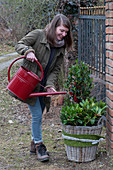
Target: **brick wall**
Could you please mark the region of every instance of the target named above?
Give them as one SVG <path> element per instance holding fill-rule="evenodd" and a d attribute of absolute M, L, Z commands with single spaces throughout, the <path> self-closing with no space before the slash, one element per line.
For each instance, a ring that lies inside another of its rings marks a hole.
<path fill-rule="evenodd" d="M 113 154 L 113 0 L 106 0 L 106 102 L 108 106 L 107 114 L 106 116 L 107 120 L 106 125 L 106 146 L 109 153 Z"/>

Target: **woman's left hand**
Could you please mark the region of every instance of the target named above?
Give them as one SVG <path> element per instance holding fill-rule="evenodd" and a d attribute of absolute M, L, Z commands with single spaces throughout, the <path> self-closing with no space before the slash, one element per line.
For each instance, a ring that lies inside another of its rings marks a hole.
<path fill-rule="evenodd" d="M 47 92 L 51 93 L 52 92 L 56 92 L 56 90 L 52 87 L 48 87 L 46 88 Z M 51 97 L 51 95 L 47 95 L 47 97 Z"/>
<path fill-rule="evenodd" d="M 32 62 L 34 62 L 36 59 L 37 61 L 37 59 L 34 53 L 33 52 L 29 52 L 26 56 L 26 59 Z"/>

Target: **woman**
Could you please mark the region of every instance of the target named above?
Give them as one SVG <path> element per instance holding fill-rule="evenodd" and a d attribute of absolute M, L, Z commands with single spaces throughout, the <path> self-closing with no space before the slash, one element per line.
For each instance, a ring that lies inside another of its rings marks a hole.
<path fill-rule="evenodd" d="M 37 74 L 39 77 L 41 74 L 41 72 L 36 62 L 34 62 L 35 59 L 39 61 L 44 71 L 44 76 L 40 87 L 39 83 L 34 91 L 35 92 L 37 92 L 45 90 L 48 92 L 55 92 L 55 83 L 57 79 L 63 59 L 65 52 L 65 48 L 68 52 L 72 49 L 72 39 L 71 28 L 69 20 L 67 17 L 61 14 L 59 14 L 55 16 L 50 24 L 48 24 L 44 30 L 41 30 L 37 29 L 29 33 L 23 38 L 19 41 L 15 48 L 18 53 L 25 56 L 25 58 L 23 62 L 23 66 Z M 37 159 L 40 161 L 45 161 L 49 160 L 49 155 L 46 149 L 46 146 L 43 144 L 41 126 L 42 118 L 42 114 L 45 107 L 49 109 L 50 100 L 50 96 L 46 96 L 48 97 L 38 97 L 28 98 L 26 101 L 31 112 L 32 118 L 32 132 L 31 151 L 30 149 L 31 154 L 33 153 L 37 154 Z"/>

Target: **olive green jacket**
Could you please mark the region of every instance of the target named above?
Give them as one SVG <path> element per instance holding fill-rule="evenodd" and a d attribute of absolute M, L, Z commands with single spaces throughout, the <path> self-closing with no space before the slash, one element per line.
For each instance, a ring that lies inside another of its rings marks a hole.
<path fill-rule="evenodd" d="M 44 70 L 48 62 L 50 55 L 50 46 L 48 42 L 47 41 L 45 32 L 42 30 L 37 29 L 29 33 L 18 42 L 15 48 L 18 53 L 22 55 L 26 55 L 28 52 L 33 51 L 34 52 L 36 57 L 41 65 L 43 69 Z M 61 48 L 56 48 L 54 55 L 53 61 L 52 62 L 49 68 L 47 75 L 46 87 L 50 87 L 49 86 L 55 87 L 55 83 L 58 77 L 58 75 L 60 71 L 61 65 L 63 63 L 63 59 L 65 52 L 65 48 L 63 47 L 59 47 Z M 24 59 L 22 65 L 26 68 L 32 71 L 40 77 L 41 76 L 41 72 L 39 67 L 37 63 L 36 62 L 32 62 L 28 60 Z M 31 105 L 34 105 L 36 101 L 36 99 L 37 98 L 33 97 L 26 100 L 28 101 L 25 101 Z M 39 88 L 39 83 L 34 91 L 37 92 L 39 92 L 40 86 Z"/>

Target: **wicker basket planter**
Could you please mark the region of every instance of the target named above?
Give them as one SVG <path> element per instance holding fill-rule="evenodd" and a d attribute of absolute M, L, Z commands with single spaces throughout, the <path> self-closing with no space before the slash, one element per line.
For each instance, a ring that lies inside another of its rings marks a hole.
<path fill-rule="evenodd" d="M 90 142 L 73 141 L 71 143 L 75 144 L 75 146 L 68 146 L 70 145 L 69 142 L 71 141 L 64 138 L 64 142 L 67 155 L 68 160 L 74 161 L 77 162 L 88 162 L 94 160 L 96 157 L 96 153 L 99 142 L 95 143 L 97 144 L 93 144 Z M 62 125 L 64 134 L 63 136 L 67 134 L 73 136 L 74 134 L 74 137 L 78 137 L 78 136 L 82 137 L 83 140 L 84 136 L 90 136 L 91 134 L 91 137 L 97 136 L 96 137 L 101 134 L 103 124 L 98 124 L 100 125 L 89 127 L 91 126 L 74 126 L 66 125 Z M 99 137 L 102 139 L 100 136 Z"/>

